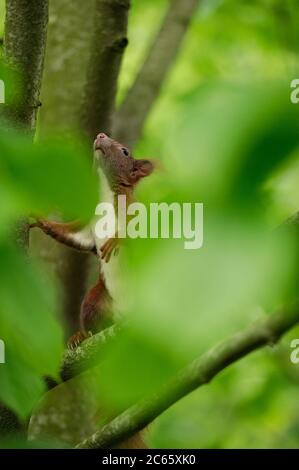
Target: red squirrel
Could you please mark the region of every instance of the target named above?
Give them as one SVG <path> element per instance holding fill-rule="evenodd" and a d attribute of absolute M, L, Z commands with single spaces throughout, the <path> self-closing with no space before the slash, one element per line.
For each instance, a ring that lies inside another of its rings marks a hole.
<path fill-rule="evenodd" d="M 118 249 L 119 240 L 116 233 L 112 238 L 100 239 L 95 236 L 94 225 L 81 230 L 78 222 L 63 224 L 42 219 L 38 219 L 31 227 L 38 227 L 51 237 L 64 244 L 81 251 L 94 252 L 101 260 L 100 274 L 98 281 L 86 294 L 81 305 L 80 318 L 80 331 L 71 337 L 68 344 L 71 348 L 76 347 L 91 334 L 98 332 L 105 326 L 107 320 L 111 320 L 112 304 L 115 300 L 115 291 L 118 287 L 115 283 L 115 266 L 118 262 L 113 255 Z M 146 159 L 135 159 L 128 148 L 103 133 L 98 133 L 93 146 L 96 165 L 101 179 L 101 202 L 112 202 L 116 210 L 117 200 L 118 195 L 125 195 L 127 205 L 134 201 L 134 189 L 140 180 L 153 172 L 154 168 L 153 161 Z"/>

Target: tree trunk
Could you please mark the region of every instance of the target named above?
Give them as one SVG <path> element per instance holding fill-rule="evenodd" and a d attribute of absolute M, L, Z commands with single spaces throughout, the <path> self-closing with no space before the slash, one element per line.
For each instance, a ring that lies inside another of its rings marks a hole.
<path fill-rule="evenodd" d="M 52 0 L 50 4 L 48 36 L 45 64 L 45 73 L 43 82 L 41 99 L 43 104 L 40 115 L 38 127 L 41 136 L 53 133 L 57 133 L 67 136 L 80 133 L 80 124 L 84 99 L 84 91 L 91 44 L 94 19 L 95 0 L 86 0 L 80 3 L 67 0 Z M 66 338 L 79 329 L 79 313 L 81 301 L 86 288 L 86 279 L 89 260 L 89 255 L 78 253 L 63 246 L 36 230 L 31 236 L 31 253 L 43 259 L 45 272 L 57 279 L 61 287 L 61 295 L 63 308 Z"/>
<path fill-rule="evenodd" d="M 122 58 L 124 50 L 128 43 L 127 35 L 128 13 L 130 5 L 130 0 L 96 0 L 96 9 L 94 17 L 94 32 L 91 55 L 88 70 L 87 81 L 85 91 L 85 99 L 83 111 L 83 127 L 90 138 L 93 140 L 98 132 L 102 132 L 111 133 L 112 116 L 114 108 L 118 77 Z"/>
<path fill-rule="evenodd" d="M 36 125 L 37 109 L 38 109 L 46 43 L 48 18 L 48 0 L 36 0 L 33 4 L 27 0 L 6 0 L 6 7 L 4 49 L 4 56 L 8 65 L 15 73 L 17 83 L 13 86 L 20 89 L 20 93 L 7 96 L 5 104 L 1 106 L 2 116 L 5 120 L 8 127 L 16 128 L 31 134 L 33 139 Z M 0 429 L 2 435 L 8 435 L 15 432 L 21 432 L 22 426 L 15 414 L 0 404 Z M 29 228 L 26 217 L 16 223 L 14 234 L 16 243 L 22 250 L 27 250 L 29 239 Z"/>
<path fill-rule="evenodd" d="M 12 124 L 25 130 L 34 133 L 36 122 L 37 110 L 40 104 L 39 100 L 42 75 L 47 32 L 48 16 L 48 0 L 35 0 L 35 2 L 30 2 L 27 0 L 6 0 L 6 7 L 4 49 L 5 57 L 9 65 L 15 69 L 21 92 L 18 96 L 16 103 L 9 102 L 3 107 L 6 116 Z"/>
<path fill-rule="evenodd" d="M 82 134 L 90 140 L 90 150 L 96 133 L 104 129 L 109 134 L 122 53 L 127 42 L 126 35 L 129 0 L 88 0 L 82 3 L 79 9 L 77 4 L 68 0 L 52 0 L 50 7 L 50 16 L 44 80 L 42 90 L 43 107 L 41 111 L 39 127 L 42 135 L 50 131 L 56 131 L 67 135 Z M 81 301 L 86 290 L 89 263 L 95 263 L 93 256 L 72 251 L 55 243 L 41 234 L 34 234 L 35 252 L 42 253 L 44 258 L 52 261 L 52 271 L 59 273 L 63 288 L 64 316 L 68 335 L 79 327 L 78 322 Z M 99 267 L 93 264 L 94 273 Z"/>
<path fill-rule="evenodd" d="M 39 130 L 42 135 L 52 132 L 64 134 L 71 134 L 79 131 L 84 97 L 84 90 L 92 36 L 95 0 L 86 0 L 80 3 L 67 0 L 50 0 L 48 36 L 45 63 L 45 73 L 42 88 L 42 100 L 43 106 L 41 110 L 39 122 Z"/>
<path fill-rule="evenodd" d="M 60 128 L 67 134 L 80 133 L 88 137 L 92 150 L 92 142 L 98 130 L 110 131 L 111 116 L 113 111 L 119 71 L 122 53 L 127 42 L 126 34 L 129 0 L 89 0 L 76 9 L 70 0 L 53 0 L 50 12 L 49 47 L 47 52 L 45 81 L 43 89 L 43 100 L 46 105 L 42 111 L 41 122 L 41 132 Z M 72 444 L 80 433 L 87 435 L 93 431 L 98 421 L 97 406 L 92 395 L 88 396 L 88 381 L 84 387 L 84 376 L 59 386 L 59 392 L 55 389 L 49 391 L 43 398 L 38 409 L 32 416 L 29 429 L 29 437 L 40 438 L 53 435 Z M 87 274 L 88 258 L 69 250 L 63 250 L 56 244 L 55 248 L 60 254 L 52 258 L 55 266 L 59 265 L 63 252 L 62 284 L 64 297 L 65 315 L 69 325 L 78 319 L 81 300 L 84 292 Z M 45 253 L 45 242 L 50 248 L 46 253 L 49 258 L 55 242 L 43 239 L 42 248 Z M 76 392 L 83 385 L 84 395 Z"/>

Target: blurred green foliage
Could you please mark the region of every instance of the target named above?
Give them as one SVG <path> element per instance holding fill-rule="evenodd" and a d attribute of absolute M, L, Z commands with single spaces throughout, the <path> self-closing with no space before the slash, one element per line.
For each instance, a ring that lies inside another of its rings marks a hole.
<path fill-rule="evenodd" d="M 0 150 L 1 154 L 0 173 L 1 177 L 0 240 L 1 263 L 0 268 L 0 325 L 1 339 L 5 341 L 6 363 L 0 367 L 0 399 L 18 413 L 21 418 L 26 418 L 41 395 L 45 387 L 43 377 L 48 376 L 57 378 L 63 351 L 63 334 L 59 319 L 59 309 L 56 299 L 55 288 L 32 261 L 28 262 L 24 253 L 19 252 L 13 242 L 13 228 L 18 222 L 18 218 L 25 213 L 41 216 L 59 210 L 66 220 L 76 218 L 86 222 L 92 217 L 97 199 L 97 185 L 90 168 L 90 158 L 83 150 L 82 144 L 77 144 L 54 139 L 47 141 L 40 140 L 33 144 L 28 137 L 5 131 L 3 124 L 0 136 Z"/>
<path fill-rule="evenodd" d="M 188 360 L 266 312 L 270 313 L 295 295 L 297 258 L 291 241 L 276 237 L 270 241 L 267 233 L 298 209 L 298 108 L 289 103 L 289 83 L 298 75 L 299 13 L 295 1 L 266 0 L 262 1 L 202 1 L 183 46 L 180 55 L 147 122 L 143 139 L 139 142 L 136 154 L 162 158 L 166 171 L 143 182 L 138 191 L 138 198 L 144 202 L 161 201 L 201 201 L 205 202 L 204 227 L 204 247 L 198 252 L 185 252 L 179 242 L 160 241 L 131 241 L 128 248 L 129 291 L 135 300 L 130 327 L 119 343 L 108 352 L 101 384 L 112 402 L 121 408 L 158 387 Z M 270 350 L 255 354 L 226 371 L 210 385 L 186 398 L 159 417 L 149 431 L 149 444 L 156 447 L 298 447 L 298 418 L 295 412 L 298 388 L 296 366 L 288 364 L 289 340 L 285 339 L 285 361 L 295 374 L 287 374 Z M 162 18 L 165 2 L 136 2 L 130 28 L 139 46 L 128 49 L 122 74 L 121 95 L 128 88 L 149 44 L 157 28 L 154 21 L 146 28 L 142 28 L 144 14 L 154 18 Z"/>
<path fill-rule="evenodd" d="M 296 297 L 297 268 L 298 260 L 293 239 L 271 229 L 298 208 L 298 110 L 289 100 L 289 84 L 298 71 L 299 15 L 295 0 L 203 0 L 196 14 L 174 67 L 150 116 L 135 154 L 162 159 L 165 169 L 142 183 L 138 191 L 138 198 L 146 203 L 159 201 L 204 202 L 204 247 L 198 251 L 185 251 L 181 240 L 129 240 L 123 256 L 127 297 L 131 300 L 128 314 L 130 321 L 119 338 L 105 349 L 103 365 L 99 368 L 95 391 L 112 408 L 119 411 L 161 387 L 181 367 L 213 345 L 262 315 L 267 315 Z M 90 219 L 96 200 L 96 186 L 80 143 L 63 143 L 52 138 L 33 146 L 22 137 L 0 134 L 1 205 L 0 210 L 0 336 L 7 344 L 7 365 L 0 368 L 0 397 L 22 417 L 27 416 L 43 390 L 42 375 L 57 375 L 63 346 L 55 289 L 34 264 L 28 263 L 9 241 L 9 228 L 25 210 L 45 214 L 59 210 L 66 218 Z M 288 345 L 291 334 L 284 342 L 285 365 L 277 359 L 276 350 L 258 352 L 229 368 L 212 383 L 181 401 L 156 420 L 148 434 L 149 444 L 154 447 L 298 447 L 299 419 L 297 411 L 299 371 L 288 362 Z M 120 101 L 130 86 L 161 20 L 167 4 L 164 0 L 136 0 L 133 4 L 129 33 L 132 46 L 128 48 L 122 69 L 118 100 Z"/>
<path fill-rule="evenodd" d="M 126 294 L 133 303 L 128 312 L 130 323 L 121 337 L 107 349 L 104 363 L 99 372 L 101 391 L 114 406 L 124 408 L 161 387 L 178 370 L 199 354 L 265 313 L 271 314 L 282 305 L 296 298 L 297 256 L 293 240 L 281 233 L 271 232 L 261 190 L 263 184 L 277 167 L 290 158 L 298 145 L 297 128 L 297 114 L 289 103 L 288 93 L 283 94 L 280 87 L 266 88 L 228 86 L 221 84 L 212 87 L 208 86 L 188 98 L 177 125 L 165 144 L 171 158 L 163 177 L 164 198 L 169 202 L 204 201 L 204 247 L 194 251 L 184 250 L 182 240 L 129 240 L 126 260 Z M 153 180 L 145 193 L 157 202 L 155 190 L 157 182 Z"/>
<path fill-rule="evenodd" d="M 21 206 L 21 210 L 34 214 L 62 211 L 65 221 L 78 218 L 84 222 L 88 221 L 93 216 L 98 194 L 95 176 L 90 168 L 90 157 L 89 152 L 84 153 L 82 145 L 78 143 L 55 138 L 47 140 L 40 140 L 32 146 L 28 138 L 3 136 L 0 141 L 3 151 L 3 155 L 1 163 L 1 171 L 7 182 L 7 188 L 11 188 L 10 200 L 13 200 L 12 194 L 18 196 Z M 79 179 L 73 176 L 79 174 Z M 84 197 L 81 196 L 84 191 Z"/>

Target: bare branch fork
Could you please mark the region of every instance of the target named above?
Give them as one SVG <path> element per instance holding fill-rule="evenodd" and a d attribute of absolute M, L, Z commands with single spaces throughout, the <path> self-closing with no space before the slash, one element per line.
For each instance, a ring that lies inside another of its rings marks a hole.
<path fill-rule="evenodd" d="M 129 408 L 89 438 L 78 444 L 76 448 L 111 448 L 141 430 L 172 405 L 185 396 L 199 387 L 208 383 L 220 372 L 229 366 L 250 353 L 266 345 L 273 345 L 280 339 L 282 335 L 294 326 L 299 323 L 299 308 L 274 314 L 257 322 L 246 329 L 234 335 L 213 348 L 194 361 L 175 378 L 172 383 L 164 387 L 161 392 Z"/>

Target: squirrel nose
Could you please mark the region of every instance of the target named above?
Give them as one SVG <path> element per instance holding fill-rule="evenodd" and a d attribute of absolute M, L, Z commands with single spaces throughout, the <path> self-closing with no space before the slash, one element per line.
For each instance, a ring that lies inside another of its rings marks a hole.
<path fill-rule="evenodd" d="M 100 133 L 97 135 L 97 139 L 102 139 L 107 137 L 105 133 Z"/>

